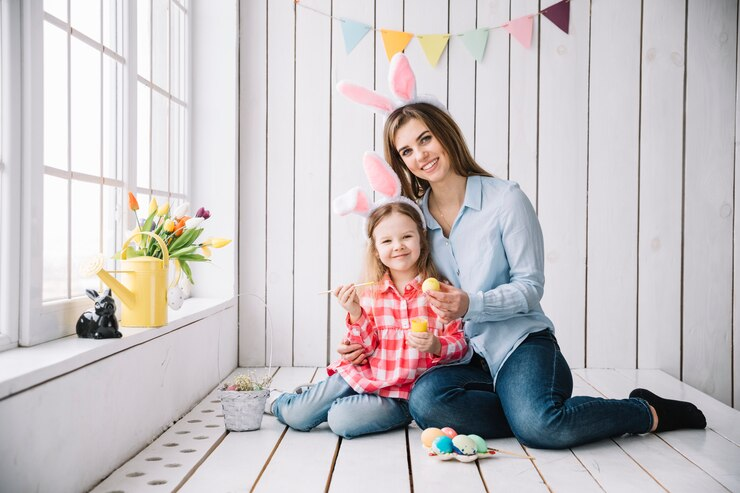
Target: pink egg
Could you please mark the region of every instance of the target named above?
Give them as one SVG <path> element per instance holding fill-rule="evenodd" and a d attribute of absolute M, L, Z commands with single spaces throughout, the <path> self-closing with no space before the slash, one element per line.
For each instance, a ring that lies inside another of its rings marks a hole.
<path fill-rule="evenodd" d="M 449 427 L 445 427 L 441 429 L 441 432 L 452 439 L 456 436 L 457 436 L 457 432 L 453 429 Z"/>

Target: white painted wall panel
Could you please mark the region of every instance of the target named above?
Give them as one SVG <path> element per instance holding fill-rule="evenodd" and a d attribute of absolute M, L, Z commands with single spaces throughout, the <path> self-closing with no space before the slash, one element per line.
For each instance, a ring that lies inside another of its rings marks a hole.
<path fill-rule="evenodd" d="M 543 21 L 541 31 L 539 142 L 538 212 L 544 235 L 546 282 L 542 305 L 545 312 L 553 321 L 562 350 L 570 366 L 581 367 L 585 365 L 585 318 L 587 167 L 588 137 L 589 6 L 587 2 L 571 3 L 570 36 L 551 23 Z"/>
<path fill-rule="evenodd" d="M 291 2 L 267 2 L 267 174 L 266 301 L 272 318 L 274 347 L 272 353 L 274 365 L 291 365 L 293 361 L 294 298 L 295 200 L 295 84 L 295 5 Z"/>
<path fill-rule="evenodd" d="M 732 103 L 735 97 L 737 10 L 737 1 L 725 0 L 710 2 L 688 2 L 686 111 L 685 158 L 685 187 L 683 335 L 683 377 L 685 381 L 727 404 L 731 402 L 732 315 L 733 223 L 733 176 L 735 111 Z"/>
<path fill-rule="evenodd" d="M 240 179 L 238 245 L 240 261 L 239 266 L 239 365 L 244 366 L 262 366 L 266 364 L 266 319 L 264 301 L 266 294 L 266 176 L 267 171 L 266 150 L 267 130 L 266 126 L 267 114 L 267 67 L 266 2 L 240 2 L 240 17 L 239 62 L 240 69 L 239 154 Z M 247 77 L 245 73 L 245 67 L 249 67 Z"/>
<path fill-rule="evenodd" d="M 331 20 L 308 9 L 300 9 L 297 16 L 296 35 L 296 97 L 295 136 L 296 140 L 295 159 L 295 243 L 294 254 L 295 264 L 294 347 L 293 366 L 308 366 L 327 357 L 326 333 L 329 297 L 315 294 L 326 289 L 329 279 L 329 224 L 330 216 L 329 179 L 330 102 L 333 89 L 331 82 Z M 332 6 L 330 0 L 305 0 L 305 5 L 328 12 Z"/>
<path fill-rule="evenodd" d="M 639 198 L 638 275 L 638 366 L 645 368 L 660 368 L 676 377 L 680 377 L 681 337 L 676 337 L 681 326 L 681 270 L 683 166 L 683 147 L 675 144 L 683 139 L 684 87 L 685 0 L 662 0 L 644 4 L 642 64 Z"/>
<path fill-rule="evenodd" d="M 526 48 L 518 41 L 512 38 L 510 45 L 510 102 L 509 143 L 510 179 L 516 181 L 527 195 L 537 211 L 537 171 L 538 127 L 537 122 L 539 106 L 539 96 L 538 92 L 539 22 L 535 22 L 533 30 L 530 48 Z M 511 18 L 516 19 L 538 11 L 538 0 L 519 0 L 511 3 Z"/>
<path fill-rule="evenodd" d="M 637 0 L 622 1 L 596 0 L 592 2 L 589 122 L 587 296 L 586 366 L 634 367 L 636 343 L 637 227 L 639 116 L 640 48 L 641 3 Z"/>

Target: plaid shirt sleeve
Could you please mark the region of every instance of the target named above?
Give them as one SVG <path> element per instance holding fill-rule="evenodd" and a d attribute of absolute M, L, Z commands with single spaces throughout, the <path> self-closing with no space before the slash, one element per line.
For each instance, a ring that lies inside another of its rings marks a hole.
<path fill-rule="evenodd" d="M 374 325 L 374 321 L 372 315 L 368 314 L 363 305 L 360 317 L 352 324 L 349 313 L 346 315 L 347 339 L 352 343 L 362 344 L 365 349 L 365 353 L 369 355 L 373 353 L 378 344 L 378 336 Z"/>
<path fill-rule="evenodd" d="M 438 337 L 441 345 L 440 356 L 435 356 L 432 360 L 432 365 L 455 361 L 461 358 L 466 354 L 467 348 L 467 343 L 464 336 L 462 321 L 459 319 L 446 324 L 442 332 Z"/>

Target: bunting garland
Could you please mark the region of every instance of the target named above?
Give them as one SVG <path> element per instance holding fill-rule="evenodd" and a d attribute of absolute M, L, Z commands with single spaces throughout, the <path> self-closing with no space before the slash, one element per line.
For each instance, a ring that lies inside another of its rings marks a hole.
<path fill-rule="evenodd" d="M 422 49 L 430 65 L 436 66 L 449 41 L 450 37 L 460 37 L 464 45 L 472 57 L 478 62 L 482 61 L 490 31 L 494 29 L 504 29 L 526 49 L 530 49 L 535 16 L 543 16 L 565 33 L 569 35 L 570 0 L 562 0 L 538 12 L 513 19 L 503 25 L 474 29 L 461 34 L 452 34 L 448 33 L 416 35 L 411 33 L 373 27 L 350 19 L 335 17 L 300 3 L 300 0 L 293 0 L 296 6 L 310 10 L 317 13 L 340 21 L 345 45 L 345 49 L 348 54 L 354 49 L 370 30 L 380 31 L 388 60 L 396 53 L 403 51 L 414 37 L 418 39 Z"/>

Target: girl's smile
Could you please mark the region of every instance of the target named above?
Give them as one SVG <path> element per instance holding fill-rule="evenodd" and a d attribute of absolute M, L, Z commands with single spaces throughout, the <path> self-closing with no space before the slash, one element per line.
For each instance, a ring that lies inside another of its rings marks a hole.
<path fill-rule="evenodd" d="M 394 212 L 380 221 L 375 228 L 373 235 L 373 239 L 378 257 L 382 264 L 387 267 L 394 282 L 398 288 L 418 275 L 418 261 L 420 254 L 420 239 L 416 224 L 411 218 L 404 214 Z"/>

